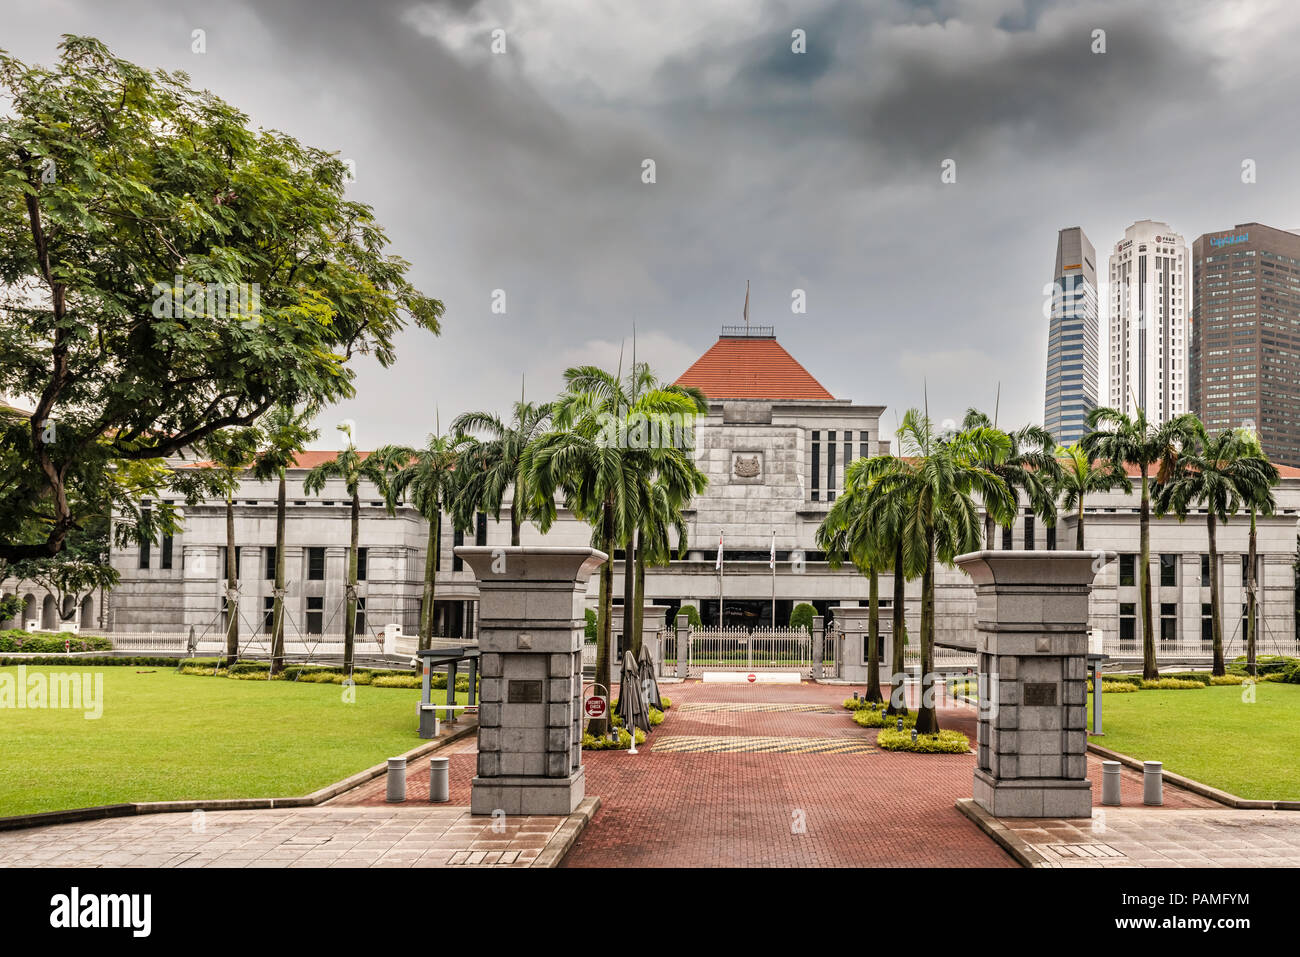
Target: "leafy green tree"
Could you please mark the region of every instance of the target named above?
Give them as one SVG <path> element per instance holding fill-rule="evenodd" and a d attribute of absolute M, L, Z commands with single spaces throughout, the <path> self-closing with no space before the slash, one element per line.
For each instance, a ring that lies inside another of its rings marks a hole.
<path fill-rule="evenodd" d="M 8 393 L 31 398 L 31 417 L 5 417 L 0 438 L 0 556 L 10 560 L 56 555 L 85 516 L 113 511 L 118 532 L 143 542 L 176 525 L 165 502 L 143 510 L 139 498 L 156 495 L 167 479 L 165 469 L 118 467 L 132 482 L 109 477 L 110 463 L 155 463 L 226 428 L 250 426 L 276 404 L 327 403 L 353 395 L 351 359 L 360 351 L 389 367 L 395 358 L 395 340 L 408 318 L 436 334 L 444 307 L 407 282 L 408 263 L 386 252 L 387 239 L 368 206 L 345 199 L 346 165 L 337 157 L 274 131 L 249 128 L 249 118 L 207 91 L 194 90 L 182 72 L 149 71 L 114 56 L 94 38 L 65 36 L 54 67 L 31 66 L 0 52 L 0 97 L 9 109 L 0 120 L 0 380 Z"/>
<path fill-rule="evenodd" d="M 344 673 L 351 675 L 354 663 L 357 608 L 357 589 L 360 503 L 360 486 L 362 481 L 369 481 L 387 500 L 388 496 L 388 474 L 379 456 L 359 452 L 355 447 L 352 427 L 345 423 L 337 427 L 345 436 L 344 446 L 333 459 L 321 463 L 310 470 L 304 479 L 304 492 L 313 495 L 320 494 L 330 479 L 341 479 L 350 498 L 350 544 L 346 577 L 346 606 L 344 622 Z"/>
<path fill-rule="evenodd" d="M 811 604 L 800 602 L 793 607 L 788 622 L 788 627 L 806 630 L 811 637 L 813 621 L 816 614 L 816 608 Z"/>
<path fill-rule="evenodd" d="M 260 444 L 256 451 L 252 469 L 254 476 L 261 481 L 277 480 L 275 565 L 272 619 L 272 648 L 271 675 L 279 674 L 283 668 L 285 651 L 284 632 L 284 601 L 286 586 L 285 578 L 287 470 L 296 463 L 297 455 L 319 437 L 319 431 L 310 426 L 319 411 L 312 405 L 300 411 L 281 403 L 273 408 L 259 421 Z"/>
<path fill-rule="evenodd" d="M 385 446 L 374 453 L 380 465 L 389 476 L 387 502 L 391 513 L 399 500 L 407 500 L 429 523 L 428 543 L 426 547 L 424 587 L 419 628 L 419 649 L 430 649 L 435 617 L 436 574 L 439 562 L 442 513 L 457 493 L 458 467 L 463 461 L 461 450 L 468 440 L 458 432 L 448 435 L 430 434 L 424 446 L 419 449 L 393 445 Z"/>
<path fill-rule="evenodd" d="M 938 732 L 933 667 L 934 636 L 934 569 L 936 560 L 951 566 L 957 555 L 978 548 L 982 537 L 978 500 L 998 525 L 1010 521 L 1018 507 L 1016 497 L 1005 479 L 982 464 L 1007 460 L 1012 443 L 1005 432 L 976 423 L 949 437 L 938 437 L 929 419 L 919 410 L 909 409 L 898 432 L 900 455 L 881 455 L 863 465 L 872 469 L 864 520 L 872 524 L 879 522 L 901 530 L 905 567 L 922 564 L 922 594 L 920 649 L 922 692 L 916 727 L 921 734 Z"/>
<path fill-rule="evenodd" d="M 1150 560 L 1151 468 L 1156 467 L 1155 482 L 1162 483 L 1172 480 L 1177 459 L 1183 449 L 1193 447 L 1203 429 L 1197 417 L 1188 414 L 1177 416 L 1161 426 L 1151 423 L 1141 407 L 1133 417 L 1113 408 L 1101 407 L 1090 410 L 1085 421 L 1090 430 L 1081 441 L 1083 452 L 1091 458 L 1105 460 L 1116 473 L 1131 464 L 1139 469 L 1141 491 L 1139 530 L 1140 541 L 1139 584 L 1143 631 L 1144 679 L 1158 678 L 1154 640 Z"/>
<path fill-rule="evenodd" d="M 1056 444 L 1050 432 L 1040 426 L 1028 425 L 1015 432 L 1002 432 L 1008 439 L 1003 452 L 1003 442 L 990 445 L 991 454 L 995 457 L 977 464 L 999 476 L 1012 490 L 1022 493 L 1030 508 L 1046 526 L 1053 526 L 1056 520 L 1055 485 L 1061 470 L 1055 454 Z M 963 419 L 962 428 L 967 430 L 977 428 L 997 430 L 992 420 L 980 410 L 970 408 Z M 991 512 L 985 511 L 985 547 L 992 548 L 994 520 Z M 1016 517 L 1012 512 L 1011 521 Z"/>
<path fill-rule="evenodd" d="M 1132 486 L 1122 468 L 1117 469 L 1114 463 L 1094 463 L 1091 457 L 1078 442 L 1070 446 L 1058 448 L 1057 454 L 1063 458 L 1064 463 L 1054 482 L 1055 492 L 1061 499 L 1062 508 L 1076 511 L 1076 550 L 1083 550 L 1085 541 L 1085 500 L 1088 494 L 1123 489 L 1127 495 L 1132 493 Z"/>
<path fill-rule="evenodd" d="M 519 546 L 521 522 L 532 515 L 527 498 L 521 494 L 521 467 L 524 448 L 549 428 L 552 410 L 550 403 L 534 404 L 522 398 L 514 404 L 512 419 L 508 425 L 494 414 L 482 411 L 463 413 L 452 422 L 452 432 L 484 437 L 463 451 L 461 485 L 457 497 L 459 527 L 467 527 L 475 511 L 490 513 L 497 522 L 508 489 L 514 489 L 509 510 L 512 546 Z"/>

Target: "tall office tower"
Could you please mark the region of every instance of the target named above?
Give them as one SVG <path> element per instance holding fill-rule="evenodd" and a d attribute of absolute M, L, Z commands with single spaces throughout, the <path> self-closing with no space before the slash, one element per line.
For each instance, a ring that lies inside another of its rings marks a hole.
<path fill-rule="evenodd" d="M 1183 238 L 1162 221 L 1142 220 L 1127 228 L 1123 239 L 1115 245 L 1109 261 L 1109 405 L 1131 415 L 1144 408 L 1148 422 L 1159 425 L 1189 410 L 1187 355 L 1188 342 L 1187 295 L 1190 268 L 1188 251 Z"/>
<path fill-rule="evenodd" d="M 1059 230 L 1052 293 L 1046 372 L 1044 425 L 1063 446 L 1079 440 L 1087 431 L 1083 418 L 1097 405 L 1099 361 L 1097 290 L 1094 247 L 1080 227 Z"/>
<path fill-rule="evenodd" d="M 1300 465 L 1300 234 L 1249 222 L 1231 230 L 1202 234 L 1193 245 L 1193 271 L 1191 366 L 1192 407 L 1211 431 L 1244 426 L 1254 428 L 1271 459 L 1277 464 Z"/>

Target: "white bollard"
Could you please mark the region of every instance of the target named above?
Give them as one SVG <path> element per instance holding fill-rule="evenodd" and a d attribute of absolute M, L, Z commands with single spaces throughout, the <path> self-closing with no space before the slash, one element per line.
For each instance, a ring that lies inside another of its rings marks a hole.
<path fill-rule="evenodd" d="M 404 802 L 406 795 L 406 757 L 394 757 L 388 759 L 386 801 L 391 802 Z"/>
<path fill-rule="evenodd" d="M 430 757 L 430 773 L 429 800 L 433 803 L 445 803 L 449 801 L 449 757 Z"/>
<path fill-rule="evenodd" d="M 1162 780 L 1162 762 L 1154 761 L 1144 761 L 1143 794 L 1143 804 L 1151 806 L 1159 806 L 1163 805 Z"/>
<path fill-rule="evenodd" d="M 1110 806 L 1121 806 L 1121 765 L 1119 761 L 1106 760 L 1102 762 L 1103 768 L 1102 791 L 1102 804 Z"/>

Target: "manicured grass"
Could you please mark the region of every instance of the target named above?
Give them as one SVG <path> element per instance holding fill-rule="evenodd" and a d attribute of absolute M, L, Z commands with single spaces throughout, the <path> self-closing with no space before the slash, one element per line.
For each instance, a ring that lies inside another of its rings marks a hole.
<path fill-rule="evenodd" d="M 1254 686 L 1254 703 L 1243 702 L 1243 686 L 1213 686 L 1198 690 L 1144 690 L 1134 694 L 1106 694 L 1103 698 L 1103 737 L 1091 739 L 1102 746 L 1142 760 L 1162 760 L 1164 768 L 1245 798 L 1300 800 L 1300 685 L 1264 682 Z M 1089 723 L 1092 703 L 1089 695 Z"/>
<path fill-rule="evenodd" d="M 103 716 L 91 721 L 75 710 L 0 708 L 0 816 L 135 801 L 303 795 L 418 746 L 417 689 L 354 687 L 355 702 L 346 704 L 339 685 L 239 680 L 178 675 L 172 670 L 125 667 L 85 668 L 103 676 Z M 75 671 L 64 667 L 30 667 L 27 674 Z M 434 693 L 437 704 L 445 701 L 445 691 Z M 0 673 L 16 675 L 17 667 L 6 667 Z"/>

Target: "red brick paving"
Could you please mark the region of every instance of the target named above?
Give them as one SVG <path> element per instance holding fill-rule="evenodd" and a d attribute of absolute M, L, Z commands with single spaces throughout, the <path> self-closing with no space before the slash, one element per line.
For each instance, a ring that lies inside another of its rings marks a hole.
<path fill-rule="evenodd" d="M 585 753 L 587 794 L 600 796 L 603 805 L 564 862 L 564 867 L 600 866 L 762 867 L 849 866 L 1012 867 L 1016 863 L 953 807 L 956 800 L 970 795 L 975 755 L 916 755 L 879 751 L 869 754 L 655 754 L 655 734 L 875 738 L 876 731 L 857 727 L 845 712 L 828 715 L 793 712 L 683 712 L 677 704 L 715 702 L 838 704 L 854 690 L 844 686 L 707 684 L 692 682 L 662 686 L 675 707 L 635 757 L 622 751 Z M 472 738 L 440 753 L 450 758 L 451 804 L 467 805 L 476 764 Z M 951 701 L 940 712 L 940 723 L 975 738 L 975 709 Z M 428 764 L 420 761 L 408 768 L 408 805 L 427 804 Z M 384 803 L 384 782 L 381 777 L 331 803 L 376 805 Z M 1165 784 L 1165 808 L 1214 807 L 1213 802 Z M 1126 768 L 1121 775 L 1125 805 L 1141 805 L 1141 774 Z M 1094 783 L 1094 804 L 1100 801 L 1101 760 L 1089 756 L 1089 775 Z"/>

